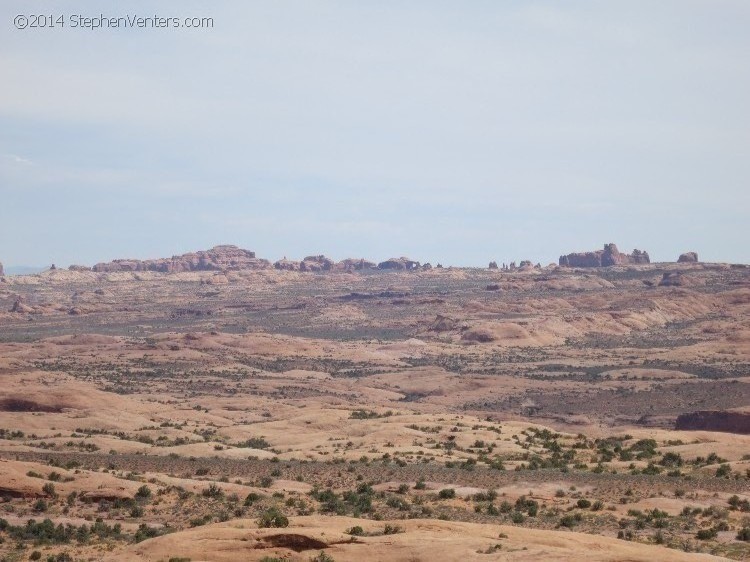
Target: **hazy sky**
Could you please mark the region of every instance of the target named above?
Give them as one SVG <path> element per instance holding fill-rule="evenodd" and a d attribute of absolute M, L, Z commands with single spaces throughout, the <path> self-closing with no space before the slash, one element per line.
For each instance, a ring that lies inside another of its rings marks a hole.
<path fill-rule="evenodd" d="M 93 263 L 120 257 L 160 257 L 232 242 L 271 260 L 324 253 L 334 258 L 406 255 L 424 261 L 485 266 L 490 259 L 554 262 L 561 253 L 598 248 L 612 240 L 623 250 L 647 249 L 655 260 L 673 261 L 683 251 L 696 250 L 704 260 L 750 262 L 750 4 L 747 0 L 573 1 L 430 1 L 102 2 L 3 1 L 0 5 L 0 261 L 6 264 Z M 213 17 L 214 29 L 14 29 L 14 16 L 37 13 L 95 16 Z"/>

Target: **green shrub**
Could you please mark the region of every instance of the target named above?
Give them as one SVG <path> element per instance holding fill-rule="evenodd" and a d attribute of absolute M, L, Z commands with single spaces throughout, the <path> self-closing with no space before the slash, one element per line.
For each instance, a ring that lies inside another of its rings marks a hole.
<path fill-rule="evenodd" d="M 262 528 L 278 528 L 287 527 L 289 523 L 288 519 L 277 507 L 273 507 L 266 510 L 257 521 L 258 526 Z"/>
<path fill-rule="evenodd" d="M 741 541 L 750 542 L 750 528 L 746 527 L 744 527 L 736 534 L 736 539 Z"/>

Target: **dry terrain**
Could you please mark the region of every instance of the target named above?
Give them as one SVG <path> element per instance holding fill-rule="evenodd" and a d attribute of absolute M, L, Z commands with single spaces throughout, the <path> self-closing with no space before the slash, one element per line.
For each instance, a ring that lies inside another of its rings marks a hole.
<path fill-rule="evenodd" d="M 134 560 L 151 562 L 257 560 L 331 561 L 536 560 L 750 560 L 750 267 L 723 264 L 675 263 L 583 268 L 459 269 L 304 271 L 265 268 L 212 271 L 49 271 L 36 275 L 2 277 L 0 284 L 0 559 L 10 561 Z"/>

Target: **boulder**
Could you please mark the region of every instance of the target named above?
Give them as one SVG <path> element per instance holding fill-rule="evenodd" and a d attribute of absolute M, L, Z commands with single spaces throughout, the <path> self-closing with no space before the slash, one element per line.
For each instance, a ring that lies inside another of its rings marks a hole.
<path fill-rule="evenodd" d="M 680 255 L 678 259 L 678 263 L 694 263 L 698 262 L 698 254 L 692 251 L 691 252 L 687 252 Z"/>
<path fill-rule="evenodd" d="M 23 301 L 20 297 L 15 300 L 13 307 L 10 310 L 10 312 L 15 313 L 34 313 L 35 309 L 27 305 Z"/>
<path fill-rule="evenodd" d="M 683 276 L 680 272 L 665 272 L 662 277 L 662 278 L 658 284 L 658 286 L 663 287 L 673 287 L 671 286 L 679 287 L 684 285 L 684 281 Z"/>

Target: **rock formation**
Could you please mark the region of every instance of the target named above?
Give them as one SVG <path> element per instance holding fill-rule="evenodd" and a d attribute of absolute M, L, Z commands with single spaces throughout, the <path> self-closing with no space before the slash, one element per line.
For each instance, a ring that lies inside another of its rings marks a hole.
<path fill-rule="evenodd" d="M 232 245 L 221 245 L 206 251 L 200 251 L 167 258 L 148 260 L 136 260 L 120 259 L 105 263 L 97 264 L 91 269 L 96 272 L 142 271 L 172 272 L 224 270 L 250 270 L 266 269 L 270 267 L 270 262 L 264 259 L 256 258 L 255 253 Z"/>
<path fill-rule="evenodd" d="M 420 268 L 420 262 L 412 260 L 406 257 L 402 257 L 398 258 L 392 258 L 378 264 L 378 269 L 383 270 L 415 270 Z"/>
<path fill-rule="evenodd" d="M 615 244 L 611 243 L 605 245 L 603 249 L 591 252 L 573 253 L 559 257 L 559 266 L 572 267 L 603 267 L 615 265 L 640 264 L 647 264 L 651 262 L 647 252 L 636 249 L 630 254 L 620 253 Z"/>
<path fill-rule="evenodd" d="M 684 281 L 683 276 L 680 272 L 675 271 L 673 272 L 664 272 L 662 278 L 658 284 L 658 286 L 663 287 L 669 287 L 673 286 L 678 287 L 684 285 Z"/>
<path fill-rule="evenodd" d="M 676 424 L 676 429 L 681 430 L 699 430 L 724 432 L 744 434 L 750 434 L 750 413 L 746 412 L 730 411 L 697 411 L 695 412 L 682 414 L 677 417 Z"/>
<path fill-rule="evenodd" d="M 498 269 L 498 266 L 497 262 L 493 261 L 492 260 L 489 264 L 488 268 L 491 269 Z"/>
<path fill-rule="evenodd" d="M 363 258 L 358 259 L 352 258 L 348 258 L 341 261 L 336 264 L 336 269 L 347 271 L 357 271 L 373 269 L 377 269 L 377 264 L 373 262 L 366 260 Z"/>
<path fill-rule="evenodd" d="M 300 271 L 309 271 L 311 272 L 328 271 L 332 269 L 335 262 L 323 255 L 319 255 L 317 256 L 309 256 L 304 258 L 300 265 Z"/>
<path fill-rule="evenodd" d="M 692 251 L 691 252 L 687 252 L 680 255 L 678 259 L 678 263 L 694 263 L 698 262 L 698 254 Z"/>
<path fill-rule="evenodd" d="M 87 266 L 81 265 L 74 265 L 76 264 L 68 266 L 68 270 L 71 271 L 79 272 L 86 271 L 91 271 L 91 268 Z"/>
<path fill-rule="evenodd" d="M 282 259 L 277 261 L 273 264 L 274 268 L 278 270 L 295 271 L 299 271 L 300 267 L 299 261 L 289 260 L 285 257 Z"/>
<path fill-rule="evenodd" d="M 10 311 L 14 313 L 30 313 L 34 312 L 34 309 L 24 303 L 22 298 L 18 297 L 15 301 Z"/>
<path fill-rule="evenodd" d="M 4 272 L 2 262 L 0 262 L 0 276 L 3 276 L 4 274 Z"/>

